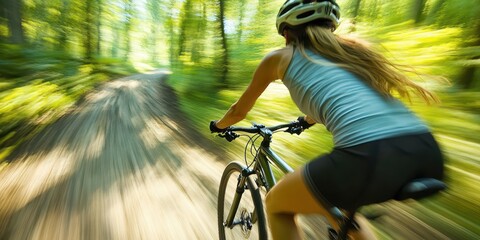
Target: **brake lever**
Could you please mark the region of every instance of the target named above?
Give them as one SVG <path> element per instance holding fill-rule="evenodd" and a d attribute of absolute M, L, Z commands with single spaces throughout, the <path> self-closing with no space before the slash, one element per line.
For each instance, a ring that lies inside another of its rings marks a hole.
<path fill-rule="evenodd" d="M 291 134 L 295 134 L 300 135 L 303 131 L 304 130 L 298 123 L 296 124 L 294 125 L 296 126 L 290 126 L 289 128 L 284 131 L 287 132 Z"/>
<path fill-rule="evenodd" d="M 291 134 L 295 134 L 299 135 L 303 132 L 303 128 L 301 127 L 293 127 L 291 131 Z"/>
<path fill-rule="evenodd" d="M 225 133 L 221 133 L 217 135 L 219 136 L 226 139 L 226 140 L 230 142 L 234 140 L 238 137 L 241 136 L 231 131 L 226 131 Z"/>

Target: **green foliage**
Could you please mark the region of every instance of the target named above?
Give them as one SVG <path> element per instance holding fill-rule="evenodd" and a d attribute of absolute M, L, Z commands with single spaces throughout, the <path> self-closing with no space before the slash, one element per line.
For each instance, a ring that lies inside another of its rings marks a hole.
<path fill-rule="evenodd" d="M 478 17 L 480 13 L 480 6 L 477 1 L 473 1 L 465 0 L 459 1 L 449 0 L 444 3 L 439 11 L 437 18 L 437 24 L 440 26 L 453 26 L 451 25 L 461 26 L 466 28 L 473 27 L 480 21 Z"/>
<path fill-rule="evenodd" d="M 444 76 L 455 79 L 462 67 L 457 63 L 465 57 L 460 53 L 465 50 L 461 48 L 464 33 L 462 29 L 455 27 L 438 29 L 426 26 L 418 27 L 413 26 L 411 21 L 398 24 L 382 27 L 370 28 L 366 25 L 360 24 L 357 25 L 357 33 L 365 38 L 370 39 L 375 43 L 379 43 L 383 48 L 379 49 L 396 63 L 407 66 L 412 66 L 421 74 Z"/>
<path fill-rule="evenodd" d="M 0 50 L 1 55 L 0 66 L 0 162 L 18 145 L 40 131 L 44 127 L 56 120 L 88 92 L 100 84 L 112 78 L 131 74 L 136 71 L 132 66 L 122 63 L 118 59 L 106 58 L 99 59 L 87 64 L 80 59 L 71 57 L 67 53 L 48 51 L 33 47 L 26 48 L 18 45 L 2 44 Z"/>
<path fill-rule="evenodd" d="M 202 134 L 209 134 L 207 127 L 210 120 L 219 118 L 240 95 L 248 83 L 258 63 L 265 54 L 284 45 L 284 39 L 276 33 L 275 18 L 278 8 L 285 0 L 266 1 L 260 0 L 225 1 L 225 18 L 220 19 L 217 1 L 198 0 L 140 1 L 122 0 L 82 1 L 46 1 L 24 0 L 22 25 L 28 43 L 24 45 L 7 44 L 9 31 L 6 19 L 0 19 L 0 160 L 6 156 L 14 147 L 56 119 L 86 93 L 108 79 L 135 72 L 138 67 L 145 69 L 161 66 L 169 66 L 173 74 L 168 81 L 179 94 L 181 107 Z M 478 93 L 480 88 L 479 55 L 480 4 L 470 0 L 434 0 L 416 1 L 358 0 L 338 0 L 342 10 L 342 23 L 337 31 L 340 34 L 350 33 L 382 45 L 379 50 L 396 63 L 413 66 L 420 74 L 411 77 L 428 88 L 436 90 L 444 102 L 439 106 L 423 106 L 414 99 L 412 107 L 432 128 L 446 150 L 449 182 L 456 190 L 425 206 L 439 212 L 461 226 L 466 226 L 480 235 L 478 227 L 472 225 L 479 213 L 475 205 L 478 201 L 478 151 L 480 124 Z M 327 152 L 333 147 L 331 137 L 322 126 L 317 126 L 299 136 L 277 134 L 273 148 L 290 150 L 278 152 L 296 167 L 319 154 Z M 272 124 L 293 120 L 301 114 L 291 101 L 285 88 L 276 83 L 271 85 L 242 124 L 247 126 L 251 121 Z M 219 145 L 234 149 L 235 155 L 242 154 L 245 139 L 226 145 L 223 140 L 218 140 Z M 460 239 L 464 236 L 461 230 L 451 230 L 451 236 Z M 438 76 L 447 76 L 453 84 L 437 81 Z M 220 22 L 225 24 L 225 37 L 221 36 Z M 457 203 L 465 203 L 465 210 L 458 210 Z M 228 71 L 225 79 L 222 70 L 226 67 Z M 221 59 L 226 53 L 228 60 Z M 356 3 L 360 4 L 356 12 Z"/>

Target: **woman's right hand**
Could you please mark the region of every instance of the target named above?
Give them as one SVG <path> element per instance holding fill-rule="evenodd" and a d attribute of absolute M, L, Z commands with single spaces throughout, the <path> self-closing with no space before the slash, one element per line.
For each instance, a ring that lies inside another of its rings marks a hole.
<path fill-rule="evenodd" d="M 217 127 L 216 124 L 219 121 L 217 120 L 212 120 L 209 127 L 211 132 L 214 133 L 223 133 L 229 128 L 222 129 Z"/>

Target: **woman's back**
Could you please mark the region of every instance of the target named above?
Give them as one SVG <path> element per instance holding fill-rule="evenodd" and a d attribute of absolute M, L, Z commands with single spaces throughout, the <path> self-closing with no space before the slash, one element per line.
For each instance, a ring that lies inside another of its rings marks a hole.
<path fill-rule="evenodd" d="M 392 97 L 388 98 L 382 95 L 353 74 L 335 65 L 326 59 L 306 49 L 305 53 L 312 59 L 308 59 L 296 48 L 294 52 L 292 59 L 284 75 L 283 81 L 289 90 L 292 98 L 301 111 L 325 125 L 328 130 L 333 134 L 336 147 L 346 147 L 384 138 L 410 134 L 428 132 L 427 127 L 399 101 Z"/>

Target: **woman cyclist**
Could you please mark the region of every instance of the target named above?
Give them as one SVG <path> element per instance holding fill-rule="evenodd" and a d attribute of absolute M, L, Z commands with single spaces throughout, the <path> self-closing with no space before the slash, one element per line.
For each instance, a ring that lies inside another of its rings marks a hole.
<path fill-rule="evenodd" d="M 443 175 L 443 162 L 440 150 L 426 125 L 392 95 L 409 98 L 412 91 L 428 102 L 438 101 L 434 95 L 405 77 L 383 56 L 357 41 L 338 36 L 333 33 L 338 25 L 340 16 L 339 7 L 334 0 L 313 1 L 287 0 L 278 13 L 276 26 L 279 34 L 285 38 L 287 47 L 268 53 L 256 69 L 251 82 L 245 91 L 220 120 L 210 122 L 211 132 L 222 132 L 231 125 L 243 120 L 257 99 L 272 81 L 281 79 L 288 89 L 294 102 L 306 116 L 298 119 L 307 128 L 317 122 L 324 124 L 333 136 L 335 146 L 331 153 L 316 158 L 294 172 L 285 176 L 266 196 L 266 211 L 273 239 L 300 239 L 301 235 L 295 223 L 295 214 L 306 214 L 313 213 L 325 215 L 332 226 L 338 229 L 338 224 L 324 206 L 332 205 L 348 210 L 353 210 L 363 205 L 391 200 L 404 184 L 416 178 L 427 177 L 441 179 Z M 356 221 L 360 227 L 349 234 L 356 239 L 375 239 L 374 235 L 364 218 L 357 217 Z"/>

